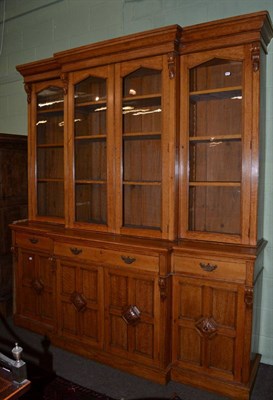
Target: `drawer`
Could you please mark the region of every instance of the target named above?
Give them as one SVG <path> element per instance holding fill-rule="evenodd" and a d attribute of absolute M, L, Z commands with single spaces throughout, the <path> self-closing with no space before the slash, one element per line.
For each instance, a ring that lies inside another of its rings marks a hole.
<path fill-rule="evenodd" d="M 116 266 L 131 268 L 135 268 L 148 271 L 152 271 L 157 272 L 159 269 L 159 257 L 139 254 L 128 252 L 117 251 L 97 248 L 90 247 L 65 243 L 54 243 L 54 255 L 61 257 L 66 257 L 100 263 L 105 265 Z"/>
<path fill-rule="evenodd" d="M 245 263 L 238 263 L 216 259 L 202 258 L 196 258 L 186 257 L 174 255 L 173 262 L 173 269 L 174 273 L 180 273 L 190 275 L 194 275 L 208 278 L 225 280 L 232 281 L 244 281 L 246 278 L 246 267 Z"/>
<path fill-rule="evenodd" d="M 39 250 L 50 251 L 51 247 L 52 241 L 51 239 L 46 237 L 34 234 L 17 233 L 15 241 L 17 246 L 26 248 L 35 249 Z"/>

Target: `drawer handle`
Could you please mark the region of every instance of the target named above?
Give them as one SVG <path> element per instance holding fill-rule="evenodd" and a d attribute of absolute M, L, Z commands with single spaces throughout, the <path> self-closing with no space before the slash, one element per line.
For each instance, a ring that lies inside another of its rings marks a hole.
<path fill-rule="evenodd" d="M 211 272 L 217 269 L 218 267 L 219 266 L 208 263 L 202 263 L 201 261 L 200 266 L 203 270 L 207 272 Z"/>
<path fill-rule="evenodd" d="M 82 249 L 81 249 L 74 247 L 70 247 L 70 252 L 71 250 L 72 254 L 76 255 L 80 255 L 78 254 L 82 253 Z"/>
<path fill-rule="evenodd" d="M 37 244 L 38 243 L 38 239 L 36 238 L 29 238 L 29 241 L 33 244 Z"/>
<path fill-rule="evenodd" d="M 131 264 L 136 261 L 136 258 L 131 257 L 127 256 L 121 256 L 121 259 L 127 264 Z"/>

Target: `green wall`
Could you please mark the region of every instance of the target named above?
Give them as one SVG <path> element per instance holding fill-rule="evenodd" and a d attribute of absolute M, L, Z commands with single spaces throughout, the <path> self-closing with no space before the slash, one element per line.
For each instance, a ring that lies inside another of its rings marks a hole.
<path fill-rule="evenodd" d="M 86 44 L 167 25 L 176 24 L 186 26 L 222 18 L 263 10 L 268 10 L 273 20 L 273 1 L 259 0 L 0 0 L 0 52 L 2 42 L 2 51 L 0 55 L 0 133 L 27 134 L 27 110 L 26 95 L 23 89 L 22 78 L 16 71 L 16 65 L 49 57 L 56 52 Z M 267 87 L 266 128 L 267 132 L 265 157 L 266 169 L 265 186 L 266 190 L 265 203 L 265 222 L 264 237 L 269 241 L 265 251 L 265 266 L 263 280 L 263 294 L 261 306 L 261 324 L 259 349 L 264 363 L 273 364 L 273 209 L 272 205 L 273 191 L 273 142 L 273 43 L 272 39 L 267 60 Z"/>

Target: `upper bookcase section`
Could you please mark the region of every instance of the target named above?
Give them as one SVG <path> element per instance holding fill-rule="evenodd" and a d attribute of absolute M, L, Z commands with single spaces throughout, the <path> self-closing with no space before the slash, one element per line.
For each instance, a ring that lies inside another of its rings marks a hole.
<path fill-rule="evenodd" d="M 104 41 L 67 50 L 56 53 L 50 58 L 17 66 L 17 69 L 25 79 L 25 83 L 60 77 L 62 73 L 98 66 L 139 58 L 169 53 L 169 65 L 171 70 L 173 61 L 172 54 L 184 54 L 212 49 L 219 47 L 225 47 L 250 43 L 260 43 L 265 51 L 273 35 L 272 23 L 268 11 L 261 11 L 259 12 L 228 18 L 182 28 L 178 25 L 173 25 Z"/>

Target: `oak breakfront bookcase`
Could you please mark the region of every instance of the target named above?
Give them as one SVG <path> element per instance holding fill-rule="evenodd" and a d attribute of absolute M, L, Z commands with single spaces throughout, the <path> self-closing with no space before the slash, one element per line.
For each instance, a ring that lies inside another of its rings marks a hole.
<path fill-rule="evenodd" d="M 211 390 L 236 399 L 248 399 L 253 385 L 260 358 L 258 353 L 259 309 L 265 241 L 262 237 L 264 160 L 265 82 L 265 53 L 273 34 L 268 12 L 254 13 L 184 28 L 174 25 L 57 53 L 51 58 L 18 66 L 18 71 L 23 75 L 27 94 L 29 119 L 29 220 L 12 223 L 15 275 L 15 323 L 23 327 L 49 336 L 53 344 L 120 369 L 163 383 L 170 379 Z"/>

